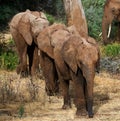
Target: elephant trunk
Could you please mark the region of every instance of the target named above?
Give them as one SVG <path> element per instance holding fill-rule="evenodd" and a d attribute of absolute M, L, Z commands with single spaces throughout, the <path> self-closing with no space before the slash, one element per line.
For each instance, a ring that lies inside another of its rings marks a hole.
<path fill-rule="evenodd" d="M 91 67 L 87 68 L 89 67 L 83 68 L 83 74 L 86 80 L 86 90 L 87 98 L 86 96 L 87 107 L 89 118 L 92 118 L 93 116 L 93 88 L 94 84 L 95 70 L 95 66 L 92 67 L 90 68 Z"/>
<path fill-rule="evenodd" d="M 104 44 L 108 44 L 108 42 L 109 44 L 108 39 L 110 35 L 111 29 L 111 24 L 114 18 L 113 14 L 111 13 L 110 12 L 105 6 L 104 13 L 102 20 L 102 35 Z"/>
<path fill-rule="evenodd" d="M 107 41 L 107 31 L 109 26 L 108 22 L 107 24 L 103 18 L 102 25 L 102 35 L 104 44 L 105 44 L 109 43 Z"/>

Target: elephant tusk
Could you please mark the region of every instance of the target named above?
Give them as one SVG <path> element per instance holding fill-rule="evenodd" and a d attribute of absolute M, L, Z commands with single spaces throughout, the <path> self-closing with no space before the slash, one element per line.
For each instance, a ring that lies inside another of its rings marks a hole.
<path fill-rule="evenodd" d="M 111 37 L 110 36 L 111 30 L 111 25 L 110 23 L 109 28 L 107 38 Z"/>

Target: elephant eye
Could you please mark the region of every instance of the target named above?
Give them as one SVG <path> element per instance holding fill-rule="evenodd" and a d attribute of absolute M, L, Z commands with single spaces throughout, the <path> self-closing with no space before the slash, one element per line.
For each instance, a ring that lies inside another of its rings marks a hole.
<path fill-rule="evenodd" d="M 114 15 L 115 12 L 115 8 L 112 8 L 111 10 Z"/>

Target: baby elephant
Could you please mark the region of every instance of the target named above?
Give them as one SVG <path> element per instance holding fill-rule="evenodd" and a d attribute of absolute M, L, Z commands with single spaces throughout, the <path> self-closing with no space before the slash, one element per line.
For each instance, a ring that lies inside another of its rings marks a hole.
<path fill-rule="evenodd" d="M 15 15 L 12 19 L 9 25 L 10 25 L 10 31 L 15 42 L 16 47 L 18 52 L 19 60 L 19 64 L 17 68 L 17 73 L 23 75 L 21 76 L 26 76 L 28 75 L 27 60 L 27 56 L 28 54 L 29 62 L 29 71 L 30 75 L 34 76 L 38 70 L 39 64 L 38 48 L 35 42 L 36 37 L 41 30 L 49 25 L 49 23 L 44 13 L 35 11 L 26 10 L 25 12 L 22 12 Z"/>
<path fill-rule="evenodd" d="M 62 107 L 64 109 L 71 107 L 71 104 L 69 92 L 69 81 L 72 80 L 74 85 L 75 96 L 74 101 L 77 108 L 76 115 L 81 115 L 86 114 L 87 111 L 89 116 L 89 117 L 93 117 L 93 109 L 92 111 L 93 103 L 93 86 L 95 74 L 96 69 L 99 64 L 99 50 L 94 39 L 90 37 L 84 38 L 80 37 L 80 35 L 74 30 L 76 29 L 68 28 L 61 24 L 54 24 L 46 28 L 41 32 L 39 34 L 37 38 L 38 47 L 44 55 L 44 57 L 49 58 L 49 68 L 51 63 L 54 65 L 54 70 L 56 70 L 60 85 L 60 87 L 62 90 L 62 94 L 64 99 L 64 103 Z M 51 83 L 51 79 L 49 78 L 51 74 L 51 70 L 47 68 L 47 73 L 45 67 L 46 66 L 42 66 L 45 73 L 44 74 L 46 78 L 44 79 L 49 80 L 45 82 L 49 85 L 49 88 L 51 86 L 55 88 L 55 83 Z M 52 75 L 54 78 L 55 80 L 55 75 Z M 45 63 L 45 59 L 44 58 L 44 63 Z M 46 65 L 45 64 L 41 63 L 44 65 Z M 53 82 L 56 80 L 52 81 Z"/>
<path fill-rule="evenodd" d="M 60 52 L 61 56 L 61 61 L 65 62 L 64 63 L 64 65 L 67 71 L 63 71 L 66 70 L 58 67 L 62 66 L 57 62 L 59 60 L 56 60 L 56 66 L 57 64 L 60 80 L 60 81 L 64 86 L 63 90 L 65 106 L 69 106 L 69 90 L 69 84 L 68 82 L 70 79 L 73 80 L 74 87 L 75 93 L 74 101 L 77 108 L 76 114 L 79 116 L 80 115 L 86 115 L 87 111 L 90 118 L 94 117 L 93 116 L 93 108 L 92 110 L 93 104 L 93 89 L 95 73 L 96 68 L 99 68 L 97 67 L 99 64 L 99 53 L 98 48 L 94 45 L 90 43 L 86 40 L 85 39 L 78 36 L 73 35 L 65 42 L 61 48 Z M 86 106 L 86 111 L 85 109 Z M 89 37 L 88 39 L 90 39 Z"/>

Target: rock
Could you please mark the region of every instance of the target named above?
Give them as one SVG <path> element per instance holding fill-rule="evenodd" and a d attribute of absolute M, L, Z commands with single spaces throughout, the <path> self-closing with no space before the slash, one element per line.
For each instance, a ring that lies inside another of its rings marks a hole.
<path fill-rule="evenodd" d="M 101 58 L 100 63 L 100 69 L 103 70 L 114 73 L 120 73 L 120 58 L 116 58 L 104 57 L 105 58 Z"/>

